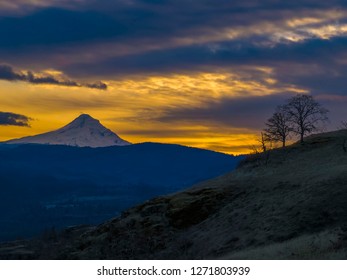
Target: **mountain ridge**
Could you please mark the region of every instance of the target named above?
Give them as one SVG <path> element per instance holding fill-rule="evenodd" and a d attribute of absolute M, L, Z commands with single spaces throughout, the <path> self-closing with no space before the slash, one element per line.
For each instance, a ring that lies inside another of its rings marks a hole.
<path fill-rule="evenodd" d="M 54 226 L 57 229 L 78 224 L 97 224 L 118 215 L 123 210 L 156 196 L 176 192 L 198 182 L 221 175 L 235 168 L 242 157 L 236 157 L 211 151 L 170 144 L 143 143 L 123 146 L 115 146 L 96 148 L 59 145 L 25 144 L 0 145 L 0 219 L 1 223 L 0 240 L 13 240 L 17 236 L 30 237 Z"/>

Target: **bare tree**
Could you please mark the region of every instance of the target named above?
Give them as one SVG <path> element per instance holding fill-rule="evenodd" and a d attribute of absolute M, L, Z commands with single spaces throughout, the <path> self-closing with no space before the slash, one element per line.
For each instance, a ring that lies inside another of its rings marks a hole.
<path fill-rule="evenodd" d="M 304 136 L 309 133 L 320 130 L 320 124 L 323 124 L 328 121 L 327 113 L 330 112 L 320 105 L 312 96 L 300 94 L 295 96 L 288 100 L 287 104 L 283 107 L 289 118 L 289 122 L 293 132 L 300 136 L 300 142 L 304 144 Z"/>
<path fill-rule="evenodd" d="M 347 139 L 345 139 L 347 138 L 343 139 L 342 147 L 344 152 L 346 153 L 347 151 Z M 340 129 L 345 129 L 343 130 L 347 129 L 347 121 L 341 121 L 341 126 L 337 128 Z"/>
<path fill-rule="evenodd" d="M 268 150 L 267 145 L 268 139 L 265 133 L 261 131 L 260 136 L 257 141 L 260 145 L 260 148 L 259 145 L 253 145 L 251 148 L 254 154 L 257 154 L 264 153 Z"/>
<path fill-rule="evenodd" d="M 340 125 L 339 129 L 347 129 L 347 121 L 341 121 L 341 127 Z"/>
<path fill-rule="evenodd" d="M 262 151 L 265 152 L 267 151 L 267 144 L 266 146 L 267 139 L 265 133 L 261 132 L 261 137 L 259 141 L 260 142 Z"/>
<path fill-rule="evenodd" d="M 260 164 L 267 165 L 269 161 L 270 156 L 270 152 L 269 151 L 271 148 L 272 143 L 269 140 L 264 132 L 261 132 L 260 135 L 259 139 L 256 141 L 261 145 L 254 145 L 250 148 L 252 149 L 254 154 L 258 156 L 258 161 Z"/>
<path fill-rule="evenodd" d="M 290 126 L 290 120 L 289 116 L 282 106 L 278 106 L 280 107 L 277 107 L 276 111 L 271 118 L 269 118 L 265 124 L 266 128 L 264 129 L 266 138 L 272 142 L 280 142 L 282 143 L 282 147 L 285 147 L 287 138 L 288 138 L 290 133 L 292 130 Z"/>

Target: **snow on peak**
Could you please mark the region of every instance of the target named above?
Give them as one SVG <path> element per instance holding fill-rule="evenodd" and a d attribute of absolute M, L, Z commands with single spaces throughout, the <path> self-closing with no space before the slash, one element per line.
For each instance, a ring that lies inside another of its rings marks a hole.
<path fill-rule="evenodd" d="M 64 127 L 62 128 L 72 129 L 76 129 L 86 127 L 93 127 L 98 128 L 103 127 L 99 120 L 93 118 L 89 115 L 87 114 L 82 114 L 70 123 Z"/>
<path fill-rule="evenodd" d="M 16 139 L 5 142 L 11 144 L 19 144 L 30 143 L 41 144 L 64 145 L 83 147 L 95 147 L 120 146 L 129 145 L 130 143 L 122 139 L 116 134 L 102 125 L 99 120 L 93 118 L 87 114 L 83 114 L 65 126 L 57 130 L 39 135 L 26 137 L 20 139 Z"/>

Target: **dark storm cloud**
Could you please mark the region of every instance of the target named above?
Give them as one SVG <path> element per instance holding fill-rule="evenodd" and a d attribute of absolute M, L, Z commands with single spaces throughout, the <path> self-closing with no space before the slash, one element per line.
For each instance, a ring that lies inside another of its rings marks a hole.
<path fill-rule="evenodd" d="M 333 85 L 337 86 L 342 85 L 336 90 L 342 90 L 342 86 L 346 86 L 347 63 L 341 63 L 341 56 L 347 58 L 347 52 L 345 47 L 347 43 L 347 38 L 336 38 L 329 40 L 312 39 L 295 44 L 281 44 L 271 47 L 258 46 L 254 44 L 266 39 L 259 36 L 249 41 L 220 42 L 214 51 L 207 45 L 192 46 L 151 52 L 138 55 L 131 55 L 107 60 L 94 64 L 91 68 L 86 64 L 71 65 L 63 69 L 68 73 L 78 76 L 97 75 L 121 75 L 153 73 L 157 74 L 182 72 L 187 71 L 212 71 L 217 67 L 231 68 L 254 65 L 275 68 L 274 77 L 285 84 L 294 84 L 320 92 L 326 91 Z"/>
<path fill-rule="evenodd" d="M 99 82 L 91 83 L 87 83 L 83 85 L 86 87 L 102 90 L 107 90 L 108 87 L 107 84 L 104 83 L 100 81 Z"/>
<path fill-rule="evenodd" d="M 88 83 L 82 84 L 84 83 L 79 83 L 75 81 L 67 79 L 59 79 L 51 75 L 44 74 L 42 75 L 37 75 L 30 71 L 22 72 L 16 72 L 11 66 L 7 65 L 0 65 L 0 80 L 15 81 L 23 81 L 28 82 L 34 84 L 47 84 L 64 86 L 75 87 L 85 87 L 97 89 L 102 90 L 107 90 L 107 85 L 102 82 Z"/>
<path fill-rule="evenodd" d="M 267 62 L 263 61 L 264 64 L 272 65 L 275 69 L 275 77 L 284 83 L 295 84 L 300 87 L 310 90 L 312 94 L 335 94 L 347 96 L 347 67 L 347 38 L 337 38 L 329 40 L 312 40 L 302 44 L 293 47 L 291 51 L 284 51 L 282 57 L 276 57 L 276 52 L 274 58 L 269 57 Z"/>
<path fill-rule="evenodd" d="M 0 17 L 0 37 L 5 39 L 0 41 L 0 49 L 5 50 L 14 50 L 37 46 L 46 46 L 41 51 L 49 51 L 49 46 L 70 43 L 84 43 L 111 37 L 116 37 L 126 32 L 126 28 L 115 19 L 112 19 L 106 15 L 88 11 L 84 12 L 59 9 L 54 8 L 41 10 L 33 14 L 26 15 L 22 17 Z"/>
<path fill-rule="evenodd" d="M 184 47 L 165 50 L 159 50 L 137 55 L 131 55 L 119 57 L 112 59 L 108 59 L 94 64 L 90 67 L 83 63 L 74 65 L 70 65 L 65 68 L 66 71 L 74 75 L 109 75 L 107 74 L 116 75 L 143 74 L 148 73 L 167 73 L 185 71 L 208 70 L 215 66 L 225 67 L 234 64 L 241 64 L 245 65 L 250 63 L 263 62 L 267 63 L 273 61 L 279 58 L 283 59 L 283 50 L 278 50 L 277 54 L 275 49 L 259 48 L 251 45 L 250 43 L 241 41 L 230 43 L 222 43 L 218 44 L 219 50 L 215 52 L 211 50 L 210 46 L 201 45 Z"/>
<path fill-rule="evenodd" d="M 213 125 L 227 126 L 239 128 L 259 129 L 264 125 L 264 121 L 272 114 L 276 106 L 283 104 L 290 95 L 288 94 L 280 94 L 282 95 L 259 96 L 244 98 L 223 98 L 217 102 L 213 102 L 200 107 L 192 107 L 168 109 L 162 116 L 155 119 L 165 123 L 175 122 L 184 123 L 195 123 Z"/>
<path fill-rule="evenodd" d="M 3 80 L 14 81 L 19 80 L 23 80 L 24 78 L 23 74 L 17 73 L 9 66 L 7 65 L 0 65 L 0 79 Z"/>
<path fill-rule="evenodd" d="M 217 5 L 214 0 L 178 1 L 118 1 L 101 0 L 97 1 L 83 1 L 69 9 L 58 8 L 53 6 L 39 9 L 31 13 L 18 16 L 0 16 L 0 37 L 7 39 L 0 42 L 0 50 L 10 50 L 35 46 L 47 46 L 100 41 L 119 40 L 126 41 L 130 39 L 157 38 L 165 39 L 169 37 L 181 35 L 202 35 L 214 29 L 218 31 L 224 27 L 249 26 L 258 22 L 267 21 L 273 22 L 281 21 L 285 18 L 305 14 L 315 9 L 338 8 L 347 5 L 342 1 L 329 1 L 329 5 L 323 1 L 311 1 L 303 0 L 292 3 L 285 3 L 276 1 L 239 1 L 219 0 Z"/>
<path fill-rule="evenodd" d="M 19 126 L 30 127 L 29 123 L 31 119 L 29 117 L 22 115 L 9 112 L 0 112 L 0 126 L 9 126 L 7 125 L 15 126 Z"/>
<path fill-rule="evenodd" d="M 337 26 L 347 21 L 347 2 L 339 0 L 326 1 L 300 0 L 296 1 L 252 0 L 218 0 L 198 0 L 194 1 L 178 0 L 103 0 L 63 1 L 65 5 L 58 5 L 56 1 L 32 1 L 14 0 L 12 5 L 29 12 L 0 16 L 0 45 L 0 59 L 15 65 L 20 64 L 22 68 L 34 65 L 37 70 L 41 67 L 59 69 L 74 77 L 88 78 L 97 77 L 113 78 L 121 75 L 161 73 L 179 73 L 193 71 L 212 71 L 216 68 L 224 68 L 248 65 L 266 66 L 274 68 L 274 75 L 279 82 L 294 84 L 321 93 L 333 90 L 344 95 L 346 67 L 338 61 L 345 51 L 346 40 L 338 35 L 328 39 L 314 38 L 304 30 L 298 30 L 298 34 L 307 38 L 301 42 L 291 42 L 285 39 L 274 39 L 271 32 L 284 32 L 280 28 L 288 28 L 288 20 L 295 18 L 324 18 L 329 11 L 346 12 L 346 17 L 328 16 L 326 22 Z M 33 83 L 46 83 L 76 86 L 80 84 L 71 80 L 60 81 L 52 77 L 36 77 L 30 78 L 29 74 L 11 73 L 8 69 L 1 74 L 7 80 L 26 80 Z M 232 31 L 241 28 L 249 28 L 236 37 L 218 37 L 226 27 Z M 119 55 L 117 47 L 111 44 L 121 44 L 123 49 L 138 49 L 134 53 Z M 304 67 L 317 70 L 310 77 L 298 74 Z M 106 85 L 102 83 L 89 83 L 84 85 L 93 88 L 106 89 Z M 103 53 L 100 49 L 101 44 L 110 44 Z M 36 8 L 27 10 L 28 5 Z M 71 55 L 67 56 L 67 49 Z"/>

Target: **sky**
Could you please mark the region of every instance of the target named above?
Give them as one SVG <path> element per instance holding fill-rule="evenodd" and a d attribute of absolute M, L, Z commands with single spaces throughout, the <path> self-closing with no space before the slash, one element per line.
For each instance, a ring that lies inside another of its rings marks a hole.
<path fill-rule="evenodd" d="M 234 154 L 248 153 L 255 144 L 266 120 L 271 116 L 277 106 L 296 94 L 310 94 L 330 111 L 327 130 L 336 130 L 342 121 L 347 121 L 347 5 L 345 1 L 300 0 L 294 1 L 254 0 L 22 0 L 0 1 L 0 116 L 0 141 L 41 133 L 60 128 L 82 113 L 90 114 L 125 139 L 134 143 L 149 141 L 180 144 Z"/>

